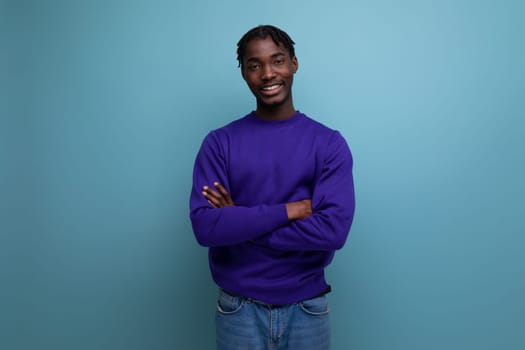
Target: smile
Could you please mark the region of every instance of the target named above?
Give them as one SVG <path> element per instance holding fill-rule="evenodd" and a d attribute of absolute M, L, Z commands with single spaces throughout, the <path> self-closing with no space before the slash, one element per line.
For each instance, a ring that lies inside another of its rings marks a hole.
<path fill-rule="evenodd" d="M 279 84 L 276 84 L 265 86 L 260 89 L 263 91 L 273 91 L 279 88 L 284 84 L 280 83 L 277 83 Z"/>

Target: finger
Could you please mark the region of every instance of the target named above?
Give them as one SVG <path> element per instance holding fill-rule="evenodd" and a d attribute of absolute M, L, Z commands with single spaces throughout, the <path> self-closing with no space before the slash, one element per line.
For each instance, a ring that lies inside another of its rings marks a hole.
<path fill-rule="evenodd" d="M 213 190 L 209 188 L 205 191 L 203 191 L 208 197 L 220 200 L 224 200 L 224 198 L 220 192 Z"/>
<path fill-rule="evenodd" d="M 209 201 L 211 201 L 214 206 L 219 208 L 224 206 L 227 205 L 227 200 L 218 192 L 213 190 L 206 186 L 204 186 L 203 189 L 202 193 L 205 198 Z"/>
<path fill-rule="evenodd" d="M 221 194 L 225 197 L 229 196 L 229 194 L 225 188 L 220 183 L 216 182 L 215 181 L 214 185 Z"/>
<path fill-rule="evenodd" d="M 228 201 L 231 201 L 231 197 L 227 190 L 226 190 L 224 186 L 217 182 L 215 182 L 214 185 L 222 196 Z"/>
<path fill-rule="evenodd" d="M 220 208 L 224 206 L 223 202 L 221 199 L 217 199 L 217 198 L 211 195 L 207 192 L 203 191 L 202 193 L 205 198 L 212 206 L 216 208 Z"/>
<path fill-rule="evenodd" d="M 214 185 L 223 197 L 228 205 L 233 205 L 233 201 L 229 193 L 225 188 L 224 186 L 217 182 L 215 182 Z"/>
<path fill-rule="evenodd" d="M 229 194 L 225 188 L 217 182 L 214 182 L 214 185 L 218 191 L 213 190 L 208 186 L 203 186 L 203 194 L 205 198 L 212 201 L 214 206 L 221 208 L 225 206 L 233 206 L 234 204 Z"/>

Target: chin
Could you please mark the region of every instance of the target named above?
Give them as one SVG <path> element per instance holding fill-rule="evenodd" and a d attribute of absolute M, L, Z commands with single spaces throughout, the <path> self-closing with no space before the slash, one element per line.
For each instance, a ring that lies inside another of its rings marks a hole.
<path fill-rule="evenodd" d="M 259 101 L 259 104 L 267 106 L 277 106 L 281 105 L 285 103 L 287 99 L 285 97 L 275 96 L 276 97 L 266 98 L 259 98 L 258 103 Z"/>

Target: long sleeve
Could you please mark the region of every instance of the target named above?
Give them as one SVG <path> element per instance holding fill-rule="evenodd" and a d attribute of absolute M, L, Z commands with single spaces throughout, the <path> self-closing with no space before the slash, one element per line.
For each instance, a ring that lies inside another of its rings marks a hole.
<path fill-rule="evenodd" d="M 256 238 L 274 230 L 288 222 L 285 204 L 265 205 L 258 205 L 250 207 L 240 206 L 232 206 L 221 208 L 215 208 L 211 206 L 202 194 L 202 187 L 206 185 L 211 186 L 216 180 L 222 184 L 230 191 L 225 140 L 220 138 L 216 132 L 211 132 L 205 139 L 198 153 L 195 163 L 193 177 L 193 185 L 190 200 L 190 217 L 196 238 L 201 245 L 210 247 L 232 245 L 248 241 Z"/>
<path fill-rule="evenodd" d="M 312 200 L 313 214 L 302 220 L 297 220 L 279 228 L 255 241 L 255 243 L 279 250 L 300 251 L 317 250 L 333 250 L 340 249 L 344 244 L 347 238 L 353 218 L 355 209 L 355 197 L 352 171 L 353 161 L 351 153 L 344 139 L 338 132 L 334 132 L 326 150 L 321 173 L 313 188 Z"/>
<path fill-rule="evenodd" d="M 347 238 L 354 215 L 354 187 L 352 173 L 353 162 L 349 147 L 338 132 L 312 119 L 298 111 L 294 116 L 285 120 L 271 121 L 261 119 L 253 112 L 208 134 L 204 140 L 195 160 L 190 205 L 190 217 L 196 239 L 201 245 L 209 247 L 210 268 L 213 279 L 220 287 L 233 293 L 272 304 L 284 305 L 308 299 L 328 289 L 323 269 L 331 262 L 336 250 L 342 247 Z M 221 183 L 231 195 L 235 205 L 215 209 L 202 194 L 203 186 L 213 186 L 214 181 Z M 313 214 L 302 220 L 289 221 L 285 204 L 311 198 Z"/>

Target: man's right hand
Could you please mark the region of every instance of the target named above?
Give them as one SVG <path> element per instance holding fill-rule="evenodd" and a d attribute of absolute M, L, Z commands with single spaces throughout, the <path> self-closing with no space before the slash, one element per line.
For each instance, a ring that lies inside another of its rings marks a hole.
<path fill-rule="evenodd" d="M 287 215 L 289 220 L 298 220 L 306 218 L 312 214 L 312 209 L 311 200 L 308 199 L 299 201 L 286 204 Z"/>
<path fill-rule="evenodd" d="M 214 182 L 214 186 L 218 191 L 213 190 L 208 186 L 204 186 L 202 193 L 211 205 L 216 208 L 222 208 L 226 206 L 233 206 L 235 205 L 230 195 L 222 185 L 217 182 Z M 306 199 L 299 201 L 286 203 L 286 209 L 288 218 L 290 221 L 303 219 L 311 215 L 312 211 L 311 200 Z"/>

